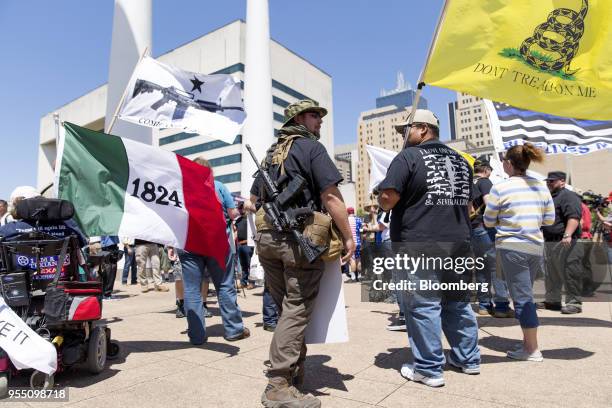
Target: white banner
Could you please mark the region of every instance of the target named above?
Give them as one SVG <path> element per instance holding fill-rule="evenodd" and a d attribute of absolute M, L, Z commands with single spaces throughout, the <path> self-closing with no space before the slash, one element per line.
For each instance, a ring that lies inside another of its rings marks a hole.
<path fill-rule="evenodd" d="M 224 74 L 207 75 L 186 71 L 159 62 L 149 57 L 144 57 L 135 69 L 126 91 L 126 96 L 119 114 L 119 119 L 154 128 L 175 128 L 192 133 L 196 133 L 226 142 L 231 144 L 241 131 L 246 116 L 242 96 L 240 81 L 230 75 Z"/>
<path fill-rule="evenodd" d="M 342 280 L 342 274 L 340 270 L 340 259 L 333 261 L 325 262 L 325 269 L 322 276 L 319 290 L 311 316 L 311 319 L 305 331 L 305 344 L 311 344 L 325 343 L 326 344 L 348 342 L 349 338 L 345 304 Z"/>
<path fill-rule="evenodd" d="M 23 369 L 32 368 L 47 374 L 53 374 L 57 369 L 57 352 L 55 346 L 48 341 L 44 339 L 31 329 L 27 325 L 5 302 L 0 295 L 0 346 L 9 356 L 14 366 L 18 369 Z"/>

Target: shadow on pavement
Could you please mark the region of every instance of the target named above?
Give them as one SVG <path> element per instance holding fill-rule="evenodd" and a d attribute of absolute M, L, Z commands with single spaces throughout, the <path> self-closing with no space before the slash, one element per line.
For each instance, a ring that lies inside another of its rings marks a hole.
<path fill-rule="evenodd" d="M 388 315 L 388 316 L 392 316 L 397 315 L 398 311 L 389 312 L 376 310 L 371 310 L 370 312 L 372 313 Z"/>
<path fill-rule="evenodd" d="M 542 350 L 543 357 L 546 359 L 571 360 L 576 360 L 588 358 L 594 355 L 594 352 L 575 347 L 547 350 Z M 517 340 L 504 338 L 497 336 L 488 336 L 479 340 L 479 345 L 488 349 L 504 353 L 517 347 L 523 343 Z M 482 355 L 482 363 L 485 364 L 514 361 L 502 356 L 494 356 Z"/>
<path fill-rule="evenodd" d="M 565 317 L 556 317 L 538 316 L 539 320 L 541 326 L 560 326 L 583 327 L 595 327 L 612 328 L 612 321 L 598 319 L 569 316 Z M 518 326 L 518 321 L 514 318 L 496 318 L 489 316 L 482 316 L 478 318 L 478 323 L 480 328 L 491 327 L 505 327 Z"/>
<path fill-rule="evenodd" d="M 189 343 L 186 336 L 185 341 L 153 341 L 141 340 L 123 341 L 119 343 L 121 348 L 120 357 L 114 360 L 109 360 L 110 365 L 117 363 L 123 362 L 128 355 L 132 353 L 139 353 L 160 352 L 174 350 L 178 350 L 198 348 L 224 353 L 229 356 L 233 356 L 237 355 L 240 349 L 239 347 L 224 343 L 218 343 L 209 341 L 200 346 L 195 346 Z"/>
<path fill-rule="evenodd" d="M 324 365 L 331 360 L 331 357 L 327 355 L 307 355 L 305 362 L 305 370 L 304 389 L 310 391 L 315 395 L 328 395 L 328 394 L 317 391 L 326 388 L 332 388 L 337 390 L 348 391 L 343 381 L 351 380 L 355 377 L 353 375 L 343 374 L 336 368 Z"/>
<path fill-rule="evenodd" d="M 207 308 L 213 315 L 213 317 L 217 317 L 220 316 L 220 312 L 218 307 L 214 306 L 210 306 L 207 301 Z M 247 318 L 252 316 L 259 315 L 260 313 L 241 310 L 241 314 L 243 318 Z M 176 308 L 172 308 L 174 309 L 168 310 L 155 312 L 153 313 L 166 314 L 175 314 L 176 312 Z"/>
<path fill-rule="evenodd" d="M 84 366 L 74 366 L 60 373 L 55 374 L 54 379 L 54 388 L 67 387 L 83 388 L 103 381 L 114 376 L 121 371 L 108 366 L 99 374 L 90 374 Z M 21 370 L 18 375 L 11 378 L 10 387 L 29 388 L 29 380 L 32 370 Z"/>
<path fill-rule="evenodd" d="M 115 316 L 115 317 L 109 319 L 107 318 L 105 319 L 101 319 L 99 324 L 102 325 L 107 325 L 116 323 L 121 322 L 125 319 L 121 318 Z"/>
<path fill-rule="evenodd" d="M 138 295 L 134 294 L 119 294 L 117 290 L 115 290 L 112 295 L 112 299 L 104 299 L 104 302 L 121 300 L 129 298 L 132 298 Z M 119 291 L 120 293 L 122 292 L 120 291 Z"/>
<path fill-rule="evenodd" d="M 374 366 L 385 369 L 392 369 L 399 372 L 401 368 L 402 364 L 412 360 L 412 356 L 409 348 L 407 344 L 406 347 L 400 348 L 395 348 L 387 349 L 387 352 L 381 352 L 376 355 L 374 359 Z"/>

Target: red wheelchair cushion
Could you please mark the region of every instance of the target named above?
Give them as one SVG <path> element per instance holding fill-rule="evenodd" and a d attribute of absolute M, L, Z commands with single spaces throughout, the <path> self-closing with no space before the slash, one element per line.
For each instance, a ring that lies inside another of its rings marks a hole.
<path fill-rule="evenodd" d="M 75 296 L 72 300 L 69 311 L 68 320 L 73 321 L 96 320 L 101 319 L 101 308 L 99 298 L 94 296 Z"/>

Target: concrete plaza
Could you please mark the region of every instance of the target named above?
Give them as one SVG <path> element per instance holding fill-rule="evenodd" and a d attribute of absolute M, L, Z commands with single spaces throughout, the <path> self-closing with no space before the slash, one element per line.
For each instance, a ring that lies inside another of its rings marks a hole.
<path fill-rule="evenodd" d="M 324 407 L 512 407 L 610 407 L 612 397 L 610 374 L 612 370 L 612 303 L 585 303 L 583 314 L 567 316 L 551 311 L 539 312 L 541 322 L 540 341 L 545 361 L 541 363 L 517 362 L 505 358 L 505 351 L 519 343 L 521 336 L 516 320 L 479 317 L 482 360 L 481 375 L 470 376 L 451 370 L 445 372 L 446 386 L 436 389 L 407 381 L 399 375 L 399 367 L 410 358 L 406 332 L 388 332 L 385 327 L 396 306 L 387 304 L 361 302 L 359 284 L 345 284 L 350 340 L 348 344 L 314 345 L 309 347 L 305 388 L 322 399 Z M 140 293 L 138 286 L 116 284 L 116 300 L 104 302 L 104 316 L 112 331 L 112 337 L 120 342 L 122 349 L 119 359 L 109 362 L 106 371 L 93 377 L 83 369 L 59 374 L 55 382 L 69 387 L 69 403 L 31 403 L 0 401 L 3 407 L 52 406 L 67 405 L 73 407 L 257 407 L 266 382 L 263 372 L 272 334 L 263 330 L 261 320 L 261 287 L 247 292 L 246 299 L 240 294 L 239 303 L 252 334 L 248 339 L 232 343 L 225 341 L 217 307 L 212 298 L 208 308 L 216 315 L 207 321 L 209 341 L 204 346 L 194 347 L 187 343 L 186 320 L 175 318 L 174 293 Z M 25 384 L 25 378 L 19 378 L 12 385 Z"/>

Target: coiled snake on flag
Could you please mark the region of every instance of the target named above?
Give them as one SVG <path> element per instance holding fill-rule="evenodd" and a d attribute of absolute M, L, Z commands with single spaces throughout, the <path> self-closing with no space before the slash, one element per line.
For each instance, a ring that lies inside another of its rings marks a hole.
<path fill-rule="evenodd" d="M 544 71 L 558 71 L 565 67 L 568 67 L 578 50 L 579 45 L 579 41 L 584 32 L 584 20 L 588 11 L 588 0 L 582 0 L 582 5 L 579 12 L 566 8 L 559 8 L 552 11 L 548 16 L 547 21 L 537 26 L 532 36 L 524 40 L 520 48 L 520 53 L 530 65 Z M 550 60 L 531 54 L 530 49 L 535 43 L 546 51 L 559 54 L 558 58 Z M 561 42 L 544 35 L 547 32 L 553 32 L 564 38 Z M 559 21 L 560 16 L 564 20 L 569 19 L 570 21 L 566 23 Z"/>

